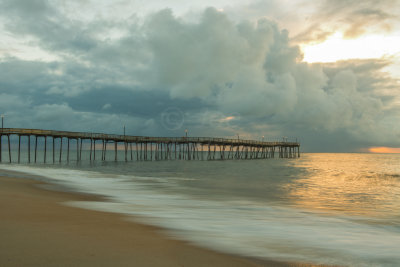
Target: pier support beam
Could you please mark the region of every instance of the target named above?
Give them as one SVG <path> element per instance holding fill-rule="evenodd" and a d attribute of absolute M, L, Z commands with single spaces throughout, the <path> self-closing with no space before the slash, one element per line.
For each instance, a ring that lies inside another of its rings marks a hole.
<path fill-rule="evenodd" d="M 93 159 L 95 162 L 96 158 L 96 139 L 94 139 L 93 142 Z"/>
<path fill-rule="evenodd" d="M 37 161 L 37 141 L 38 137 L 39 136 L 35 135 L 35 144 L 34 159 L 35 164 Z"/>
<path fill-rule="evenodd" d="M 114 142 L 115 146 L 114 144 L 115 148 L 115 161 L 119 160 L 118 159 L 117 154 L 117 143 L 115 140 Z"/>
<path fill-rule="evenodd" d="M 67 138 L 67 162 L 69 162 L 70 147 L 70 138 Z"/>
<path fill-rule="evenodd" d="M 106 140 L 102 139 L 102 159 L 100 160 L 104 161 L 105 157 L 105 141 Z"/>
<path fill-rule="evenodd" d="M 79 157 L 79 161 L 81 161 L 82 157 L 82 144 L 83 140 L 81 137 L 80 142 L 80 146 Z"/>
<path fill-rule="evenodd" d="M 78 163 L 79 161 L 79 138 L 77 138 L 76 140 L 77 152 L 76 150 L 77 153 L 77 157 L 76 155 L 77 161 Z"/>
<path fill-rule="evenodd" d="M 31 150 L 30 141 L 31 137 L 32 136 L 28 135 L 28 163 L 32 162 L 31 161 Z"/>
<path fill-rule="evenodd" d="M 52 141 L 52 153 L 53 165 L 55 162 L 55 139 L 53 136 Z"/>
<path fill-rule="evenodd" d="M 106 159 L 107 144 L 107 142 L 108 141 L 104 140 L 103 139 L 104 149 L 103 161 L 107 160 Z"/>
<path fill-rule="evenodd" d="M 20 163 L 20 154 L 21 140 L 21 135 L 18 135 L 19 140 L 18 145 L 18 163 Z"/>
<path fill-rule="evenodd" d="M 132 147 L 132 143 L 130 143 L 130 153 L 131 161 L 133 161 L 133 154 Z"/>
<path fill-rule="evenodd" d="M 45 136 L 44 139 L 45 140 L 44 147 L 44 163 L 46 163 L 46 159 L 47 147 L 47 136 Z"/>
<path fill-rule="evenodd" d="M 63 137 L 60 137 L 60 148 L 59 159 L 59 163 L 61 163 L 62 159 L 62 155 L 63 141 Z"/>
<path fill-rule="evenodd" d="M 92 149 L 93 143 L 92 145 L 93 141 L 94 140 L 90 139 L 90 161 L 92 161 Z"/>
<path fill-rule="evenodd" d="M 8 143 L 9 157 L 9 163 L 13 162 L 12 161 L 11 154 L 10 139 L 10 135 L 7 135 L 8 139 Z"/>

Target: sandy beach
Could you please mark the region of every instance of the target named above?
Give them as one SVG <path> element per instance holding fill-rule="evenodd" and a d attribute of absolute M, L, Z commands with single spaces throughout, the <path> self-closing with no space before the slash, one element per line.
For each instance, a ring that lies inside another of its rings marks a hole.
<path fill-rule="evenodd" d="M 0 177 L 0 266 L 311 266 L 302 264 L 261 261 L 220 253 L 197 247 L 186 242 L 170 239 L 157 228 L 129 221 L 122 215 L 112 214 L 70 207 L 61 203 L 72 200 L 94 200 L 94 196 L 83 195 L 44 189 L 45 184 L 41 182 L 27 179 L 6 177 Z"/>

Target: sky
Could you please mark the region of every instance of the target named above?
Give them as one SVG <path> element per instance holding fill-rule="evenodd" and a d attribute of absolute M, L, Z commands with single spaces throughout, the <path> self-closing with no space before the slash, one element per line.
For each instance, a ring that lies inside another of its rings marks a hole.
<path fill-rule="evenodd" d="M 237 138 L 260 140 L 298 140 L 304 152 L 400 152 L 400 0 L 338 0 L 334 1 L 312 0 L 190 0 L 114 0 L 0 0 L 0 114 L 4 114 L 4 127 L 114 133 L 122 134 L 124 125 L 128 135 L 169 136 L 184 136 L 187 129 L 189 136 Z"/>

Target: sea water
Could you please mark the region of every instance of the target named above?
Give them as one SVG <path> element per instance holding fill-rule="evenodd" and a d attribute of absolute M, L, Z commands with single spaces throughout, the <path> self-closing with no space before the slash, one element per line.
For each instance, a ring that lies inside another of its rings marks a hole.
<path fill-rule="evenodd" d="M 49 181 L 78 192 L 97 194 L 105 197 L 106 201 L 70 202 L 65 204 L 78 207 L 125 214 L 141 222 L 163 227 L 170 236 L 220 251 L 259 258 L 350 266 L 400 266 L 400 154 L 303 154 L 299 159 L 283 159 L 192 161 L 123 161 L 91 162 L 87 160 L 57 164 L 48 163 L 26 164 L 26 158 L 21 159 L 23 164 L 0 164 L 0 171 L 11 170 L 44 177 Z M 84 160 L 88 156 L 84 150 Z"/>

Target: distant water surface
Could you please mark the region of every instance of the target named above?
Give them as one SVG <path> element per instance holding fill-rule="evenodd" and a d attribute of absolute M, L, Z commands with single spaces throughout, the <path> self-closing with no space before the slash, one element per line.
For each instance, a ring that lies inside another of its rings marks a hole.
<path fill-rule="evenodd" d="M 262 258 L 351 266 L 400 266 L 400 155 L 392 154 L 304 154 L 298 159 L 278 159 L 210 161 L 106 162 L 91 163 L 87 161 L 67 164 L 1 164 L 0 169 L 20 171 L 47 177 L 53 182 L 67 186 L 73 190 L 107 196 L 108 202 L 73 202 L 68 205 L 133 215 L 144 222 L 163 227 L 175 237 L 221 251 Z"/>

